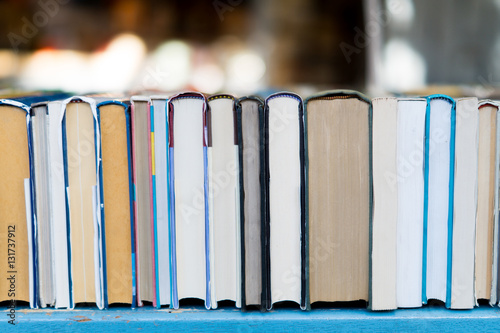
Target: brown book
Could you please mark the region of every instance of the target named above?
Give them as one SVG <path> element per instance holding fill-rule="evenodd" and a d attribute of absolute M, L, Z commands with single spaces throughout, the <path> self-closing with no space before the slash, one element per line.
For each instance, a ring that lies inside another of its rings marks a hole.
<path fill-rule="evenodd" d="M 107 304 L 120 303 L 132 304 L 132 278 L 131 209 L 131 169 L 129 153 L 130 149 L 130 113 L 128 105 L 115 101 L 109 101 L 97 105 L 100 118 L 102 156 L 102 180 L 104 211 L 105 238 L 106 244 L 106 262 Z"/>
<path fill-rule="evenodd" d="M 498 106 L 496 102 L 488 101 L 482 101 L 479 105 L 479 134 L 478 157 L 478 177 L 477 200 L 478 204 L 477 209 L 475 261 L 475 291 L 477 299 L 490 299 L 492 283 L 493 245 L 494 210 L 495 188 L 496 138 L 497 136 L 496 131 Z"/>
<path fill-rule="evenodd" d="M 0 287 L 0 301 L 30 301 L 30 282 L 31 267 L 29 265 L 30 260 L 29 235 L 31 222 L 30 209 L 30 189 L 29 185 L 30 179 L 30 159 L 28 141 L 27 115 L 30 109 L 14 101 L 8 101 L 2 100 L 0 104 L 0 161 L 0 209 L 0 249 L 5 256 L 0 265 L 0 269 L 2 273 Z"/>
<path fill-rule="evenodd" d="M 326 302 L 368 300 L 369 272 L 369 233 L 371 213 L 371 163 L 370 159 L 371 149 L 370 137 L 371 119 L 371 104 L 369 99 L 355 91 L 332 91 L 312 96 L 306 100 L 305 122 L 306 126 L 306 146 L 308 157 L 308 165 L 306 169 L 308 200 L 309 256 L 309 277 L 310 303 L 321 301 Z"/>

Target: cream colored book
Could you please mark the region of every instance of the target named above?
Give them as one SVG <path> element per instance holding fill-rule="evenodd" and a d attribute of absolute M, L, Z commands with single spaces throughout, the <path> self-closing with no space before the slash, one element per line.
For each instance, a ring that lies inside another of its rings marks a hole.
<path fill-rule="evenodd" d="M 309 236 L 309 286 L 311 303 L 321 301 L 326 302 L 368 300 L 369 280 L 369 240 L 371 213 L 371 101 L 359 93 L 352 91 L 331 91 L 309 97 L 306 101 L 305 128 L 307 140 L 306 145 L 308 159 L 307 178 L 307 204 Z"/>
<path fill-rule="evenodd" d="M 478 128 L 479 118 L 477 97 L 456 99 L 455 151 L 455 157 L 453 229 L 452 271 L 451 292 L 451 300 L 450 309 L 471 309 L 475 306 L 474 283 L 474 273 L 475 259 L 474 252 L 476 228 L 476 214 L 478 203 L 477 191 L 478 187 Z"/>
<path fill-rule="evenodd" d="M 372 141 L 373 147 L 372 161 L 373 165 L 373 208 L 371 262 L 371 283 L 370 288 L 371 292 L 369 305 L 372 310 L 387 310 L 397 308 L 396 300 L 397 244 L 398 199 L 397 164 L 397 145 L 398 103 L 397 98 L 388 97 L 386 98 L 376 98 L 372 100 L 373 110 L 373 137 Z"/>
<path fill-rule="evenodd" d="M 487 100 L 479 102 L 479 134 L 477 179 L 478 183 L 477 194 L 477 217 L 475 255 L 475 294 L 477 299 L 491 299 L 493 257 L 495 205 L 495 196 L 496 186 L 495 179 L 497 171 L 496 163 L 497 141 L 497 116 L 499 105 L 497 102 Z"/>
<path fill-rule="evenodd" d="M 61 117 L 59 125 L 61 129 L 64 155 L 63 155 L 66 184 L 67 208 L 69 219 L 69 238 L 71 287 L 70 292 L 72 296 L 72 306 L 79 303 L 95 303 L 100 308 L 104 307 L 103 292 L 102 240 L 101 235 L 100 182 L 99 170 L 100 166 L 100 132 L 97 123 L 97 113 L 94 99 L 83 97 L 73 97 L 61 102 Z"/>

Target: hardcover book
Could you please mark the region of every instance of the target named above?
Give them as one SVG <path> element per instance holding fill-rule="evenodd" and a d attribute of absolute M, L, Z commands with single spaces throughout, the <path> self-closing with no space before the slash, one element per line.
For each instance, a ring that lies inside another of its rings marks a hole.
<path fill-rule="evenodd" d="M 492 295 L 492 290 L 495 278 L 493 270 L 494 244 L 494 238 L 498 238 L 494 233 L 495 220 L 497 216 L 498 206 L 495 195 L 498 190 L 497 174 L 498 174 L 497 156 L 498 152 L 497 141 L 497 120 L 499 109 L 499 104 L 494 101 L 484 100 L 479 103 L 479 138 L 478 145 L 477 194 L 477 220 L 475 244 L 475 295 L 477 299 L 490 299 Z"/>
<path fill-rule="evenodd" d="M 266 203 L 264 176 L 265 169 L 264 140 L 264 103 L 259 97 L 241 97 L 237 103 L 237 127 L 239 151 L 239 173 L 241 237 L 241 256 L 242 308 L 253 305 L 265 309 L 266 302 L 265 281 L 265 252 L 264 247 L 265 243 L 264 234 L 265 211 Z"/>
<path fill-rule="evenodd" d="M 309 233 L 308 237 L 309 251 L 309 279 L 310 303 L 322 301 L 326 302 L 368 300 L 369 274 L 369 233 L 371 218 L 372 185 L 371 174 L 371 109 L 371 100 L 356 91 L 342 91 L 338 90 L 321 93 L 307 98 L 305 102 L 305 123 L 307 158 L 306 172 L 307 204 L 305 211 Z"/>
<path fill-rule="evenodd" d="M 104 287 L 104 302 L 106 307 L 111 304 L 118 303 L 131 304 L 134 308 L 136 304 L 135 250 L 134 237 L 132 165 L 130 119 L 130 105 L 118 100 L 107 100 L 97 104 L 97 109 L 101 134 L 101 147 L 102 171 L 101 194 L 104 208 L 102 212 L 103 238 L 105 254 L 104 259 L 105 272 Z"/>
<path fill-rule="evenodd" d="M 172 272 L 172 307 L 176 309 L 179 305 L 179 300 L 190 298 L 195 298 L 203 300 L 207 309 L 211 306 L 210 293 L 209 217 L 208 202 L 208 187 L 206 117 L 206 101 L 205 96 L 199 93 L 184 93 L 170 97 L 168 118 L 169 126 L 169 138 L 170 204 Z"/>
<path fill-rule="evenodd" d="M 297 303 L 303 309 L 307 308 L 306 283 L 306 230 L 304 210 L 305 206 L 304 149 L 304 135 L 303 108 L 302 99 L 297 95 L 286 92 L 272 94 L 266 99 L 265 116 L 265 139 L 266 173 L 265 177 L 266 185 L 266 235 L 267 241 L 265 245 L 267 272 L 266 283 L 267 299 L 267 310 L 271 309 L 276 302 L 291 301 Z"/>
<path fill-rule="evenodd" d="M 236 127 L 236 113 L 234 97 L 229 95 L 214 95 L 207 98 L 208 108 L 206 116 L 207 132 L 207 147 L 209 186 L 209 197 L 210 265 L 210 272 L 211 308 L 216 309 L 219 301 L 230 300 L 235 302 L 236 307 L 241 307 L 241 280 L 240 207 L 238 174 L 239 170 L 238 147 Z"/>
<path fill-rule="evenodd" d="M 455 131 L 456 105 L 453 99 L 444 95 L 432 95 L 427 98 L 426 133 L 425 139 L 424 208 L 424 224 L 422 301 L 425 305 L 429 299 L 435 299 L 446 303 L 448 308 L 451 304 L 451 282 L 452 272 L 451 268 L 453 224 L 454 187 L 455 157 Z"/>
<path fill-rule="evenodd" d="M 132 146 L 133 174 L 133 179 L 135 190 L 134 215 L 136 266 L 137 296 L 137 306 L 143 306 L 143 301 L 151 302 L 155 307 L 157 304 L 155 267 L 154 236 L 154 213 L 153 172 L 152 163 L 154 148 L 152 145 L 151 120 L 151 106 L 149 98 L 142 96 L 132 96 L 131 101 Z"/>

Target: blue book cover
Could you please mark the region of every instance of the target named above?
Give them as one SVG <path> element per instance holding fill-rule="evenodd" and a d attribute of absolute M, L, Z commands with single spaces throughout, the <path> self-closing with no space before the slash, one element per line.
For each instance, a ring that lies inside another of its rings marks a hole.
<path fill-rule="evenodd" d="M 453 225 L 454 167 L 455 155 L 455 129 L 456 107 L 455 101 L 447 95 L 432 95 L 427 97 L 427 109 L 426 116 L 424 164 L 424 201 L 422 291 L 422 302 L 426 305 L 429 298 L 438 299 L 446 303 L 447 308 L 451 305 L 451 276 Z M 448 195 L 444 204 L 439 203 L 434 191 L 440 191 Z M 439 234 L 443 229 L 447 229 L 445 235 Z M 440 105 L 435 103 L 445 103 Z"/>

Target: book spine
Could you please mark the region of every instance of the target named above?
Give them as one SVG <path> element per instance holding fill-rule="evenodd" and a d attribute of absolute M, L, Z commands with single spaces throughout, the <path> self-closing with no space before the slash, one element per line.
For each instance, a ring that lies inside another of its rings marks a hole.
<path fill-rule="evenodd" d="M 100 257 L 102 265 L 101 267 L 102 271 L 102 300 L 104 309 L 109 307 L 108 299 L 107 276 L 106 253 L 106 241 L 105 222 L 104 201 L 103 188 L 102 163 L 97 162 L 102 160 L 102 150 L 96 151 L 96 162 L 98 165 L 98 169 L 99 177 L 100 181 L 98 183 L 99 187 L 98 190 L 100 194 L 100 214 L 101 222 L 100 220 L 101 245 L 100 243 L 101 250 Z M 95 123 L 95 132 L 96 134 L 96 129 L 101 127 L 100 113 L 100 109 L 98 106 L 96 110 L 97 114 L 97 120 Z M 96 144 L 97 146 L 97 139 L 95 139 Z"/>
<path fill-rule="evenodd" d="M 130 108 L 125 108 L 127 144 L 128 169 L 129 191 L 130 217 L 131 243 L 131 261 L 132 283 L 132 288 L 131 292 L 132 298 L 131 307 L 134 308 L 137 306 L 137 293 L 136 270 L 136 257 L 135 238 L 136 234 L 135 229 L 135 218 L 134 214 L 135 210 L 135 197 L 133 175 L 132 150 L 131 125 Z"/>
<path fill-rule="evenodd" d="M 148 160 L 150 173 L 149 182 L 149 186 L 151 226 L 152 257 L 153 266 L 152 273 L 152 287 L 154 291 L 154 296 L 152 302 L 154 307 L 157 307 L 158 301 L 158 293 L 156 280 L 157 266 L 157 259 L 156 250 L 157 246 L 156 241 L 156 215 L 155 192 L 155 171 L 154 158 L 155 160 L 154 151 L 154 116 L 152 110 L 152 106 L 148 102 L 147 113 L 147 119 L 148 133 L 150 133 L 150 140 L 148 140 Z"/>
<path fill-rule="evenodd" d="M 61 122 L 62 146 L 63 160 L 64 180 L 65 202 L 66 213 L 67 235 L 68 266 L 69 295 L 69 309 L 74 309 L 75 305 L 74 301 L 73 288 L 73 282 L 72 259 L 71 236 L 71 231 L 70 214 L 68 184 L 68 155 L 67 148 L 66 125 L 66 117 L 65 112 L 66 106 L 62 104 L 62 112 L 61 112 L 63 116 Z"/>
<path fill-rule="evenodd" d="M 263 152 L 264 161 L 261 167 L 263 166 L 262 177 L 263 183 L 260 184 L 263 186 L 263 192 L 265 199 L 265 209 L 264 218 L 262 222 L 263 238 L 263 270 L 262 268 L 263 301 L 265 305 L 265 309 L 269 311 L 272 309 L 271 288 L 271 271 L 270 248 L 270 223 L 269 218 L 270 214 L 269 195 L 269 157 L 269 109 L 266 100 L 266 105 L 263 114 L 263 125 L 262 144 L 264 149 Z"/>
<path fill-rule="evenodd" d="M 135 108 L 133 102 L 131 105 L 131 125 L 132 141 L 131 139 L 132 147 L 133 183 L 133 196 L 134 202 L 133 206 L 134 214 L 134 232 L 136 236 L 138 235 L 138 208 L 136 188 L 137 180 L 137 169 L 136 165 L 137 161 L 135 139 L 136 135 L 135 128 Z M 137 306 L 142 307 L 143 305 L 140 292 L 140 288 L 138 288 L 139 282 L 139 269 L 137 257 L 136 256 L 135 264 L 136 290 L 136 294 Z M 138 237 L 134 237 L 135 238 L 135 242 L 134 246 L 136 255 L 139 247 Z"/>
<path fill-rule="evenodd" d="M 38 258 L 37 254 L 38 240 L 37 236 L 38 232 L 36 222 L 36 204 L 35 183 L 34 158 L 33 135 L 33 124 L 30 120 L 30 112 L 26 112 L 27 138 L 28 145 L 29 165 L 30 180 L 29 181 L 29 197 L 31 209 L 27 223 L 28 223 L 28 230 L 31 234 L 30 255 L 31 263 L 29 268 L 30 270 L 30 308 L 38 308 L 40 303 L 38 285 L 39 285 L 38 268 Z"/>
<path fill-rule="evenodd" d="M 266 162 L 266 136 L 267 124 L 265 114 L 265 109 L 264 105 L 261 101 L 259 104 L 259 158 L 260 162 L 259 166 L 260 168 L 259 173 L 260 177 L 260 190 L 261 218 L 261 265 L 261 304 L 260 309 L 262 312 L 267 310 L 269 297 L 268 296 L 268 260 L 267 245 L 266 245 L 268 233 L 267 232 L 267 225 L 266 220 L 268 215 L 267 202 L 267 186 L 266 177 L 267 173 Z"/>
<path fill-rule="evenodd" d="M 169 198 L 170 212 L 169 216 L 170 236 L 170 263 L 171 285 L 171 306 L 174 310 L 179 308 L 178 292 L 177 283 L 177 271 L 176 248 L 176 230 L 175 207 L 175 179 L 174 156 L 174 140 L 173 135 L 174 109 L 170 99 L 168 106 L 168 147 L 169 152 L 168 156 L 169 174 Z"/>
<path fill-rule="evenodd" d="M 454 100 L 452 103 L 451 116 L 450 151 L 449 180 L 449 190 L 448 213 L 447 257 L 447 272 L 446 295 L 446 307 L 451 308 L 452 277 L 452 256 L 453 244 L 452 246 L 453 238 L 453 222 L 454 200 L 455 159 L 455 145 L 456 123 L 456 104 Z"/>
<path fill-rule="evenodd" d="M 496 119 L 496 138 L 495 161 L 495 180 L 494 187 L 495 185 L 494 204 L 494 240 L 492 272 L 492 287 L 491 292 L 490 305 L 493 306 L 497 304 L 499 296 L 499 290 L 500 286 L 499 279 L 499 275 L 500 271 L 499 266 L 499 222 L 499 181 L 500 159 L 500 107 L 497 106 Z"/>
<path fill-rule="evenodd" d="M 205 117 L 206 123 L 205 127 L 206 129 L 206 145 L 204 148 L 204 154 L 206 152 L 206 166 L 208 177 L 208 217 L 209 221 L 208 238 L 208 249 L 215 249 L 215 232 L 213 215 L 214 213 L 213 172 L 212 137 L 212 114 L 211 109 L 208 105 Z M 208 265 L 210 272 L 214 272 L 208 281 L 208 275 L 207 277 L 207 283 L 209 288 L 211 308 L 216 309 L 218 305 L 217 302 L 215 276 L 215 251 L 207 251 L 207 260 L 209 260 L 209 265 Z"/>
<path fill-rule="evenodd" d="M 246 310 L 246 294 L 245 271 L 245 233 L 244 228 L 245 224 L 244 207 L 244 192 L 243 169 L 243 155 L 242 132 L 242 119 L 241 115 L 242 107 L 240 102 L 238 102 L 235 109 L 235 115 L 236 127 L 235 131 L 236 137 L 236 143 L 238 146 L 238 165 L 239 163 L 238 172 L 239 191 L 240 219 L 240 250 L 241 254 L 240 263 L 241 263 L 240 268 L 241 284 L 240 282 L 241 302 L 241 306 L 242 310 Z"/>
<path fill-rule="evenodd" d="M 428 201 L 429 179 L 429 157 L 430 135 L 430 99 L 428 98 L 427 100 L 425 124 L 425 137 L 424 160 L 424 195 L 423 228 L 422 268 L 422 303 L 427 304 L 427 237 L 428 215 Z"/>
<path fill-rule="evenodd" d="M 209 129 L 207 125 L 207 114 L 208 114 L 206 101 L 204 100 L 202 115 L 203 119 L 203 155 L 204 171 L 204 201 L 205 223 L 205 253 L 206 263 L 205 267 L 206 271 L 206 292 L 205 307 L 210 310 L 211 304 L 211 276 L 210 267 L 211 263 L 210 256 L 210 221 L 209 194 L 210 187 L 209 186 L 208 151 Z"/>

